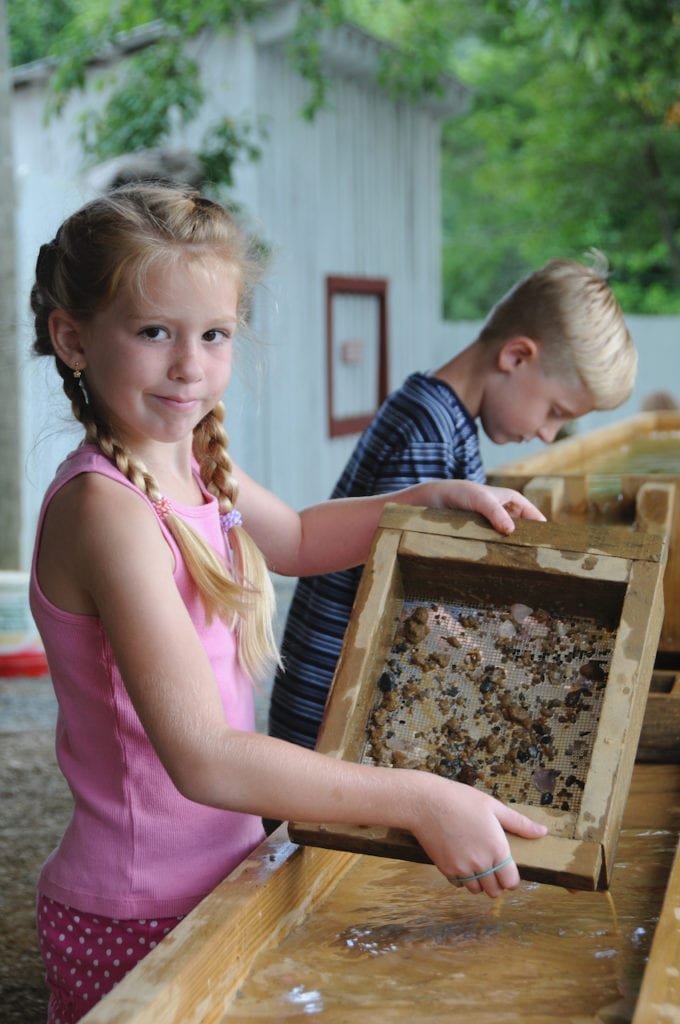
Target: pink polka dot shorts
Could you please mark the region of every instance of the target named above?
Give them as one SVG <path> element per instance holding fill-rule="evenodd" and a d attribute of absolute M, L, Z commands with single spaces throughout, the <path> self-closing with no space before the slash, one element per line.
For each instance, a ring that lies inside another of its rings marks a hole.
<path fill-rule="evenodd" d="M 78 911 L 38 894 L 37 905 L 37 921 L 40 950 L 46 969 L 46 979 L 49 990 L 48 1024 L 75 1024 L 172 930 L 182 917 L 134 920 L 115 920 Z"/>

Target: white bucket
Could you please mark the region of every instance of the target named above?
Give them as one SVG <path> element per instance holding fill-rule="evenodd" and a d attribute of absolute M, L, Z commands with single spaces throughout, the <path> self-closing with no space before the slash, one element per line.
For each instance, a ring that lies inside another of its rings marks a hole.
<path fill-rule="evenodd" d="M 38 634 L 29 606 L 29 573 L 19 571 L 0 571 L 0 656 L 17 652 L 36 642 Z"/>

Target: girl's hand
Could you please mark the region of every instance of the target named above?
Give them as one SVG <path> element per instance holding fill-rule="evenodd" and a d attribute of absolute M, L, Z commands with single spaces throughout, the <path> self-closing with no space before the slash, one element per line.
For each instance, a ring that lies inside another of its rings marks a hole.
<path fill-rule="evenodd" d="M 281 575 L 300 576 L 315 575 L 342 570 L 365 562 L 384 506 L 388 502 L 433 508 L 452 508 L 481 513 L 501 534 L 511 534 L 515 528 L 514 519 L 523 518 L 545 521 L 543 514 L 518 491 L 464 480 L 430 480 L 398 491 L 363 497 L 329 500 L 296 513 L 234 465 L 234 472 L 240 483 L 238 506 L 247 529 L 264 554 L 271 569 Z"/>
<path fill-rule="evenodd" d="M 526 497 L 516 490 L 461 480 L 430 481 L 422 487 L 431 488 L 428 499 L 422 503 L 437 508 L 453 508 L 478 512 L 487 518 L 493 527 L 499 532 L 505 534 L 513 533 L 515 526 L 514 519 L 525 518 L 537 521 L 546 521 L 546 517 Z"/>
<path fill-rule="evenodd" d="M 473 894 L 484 892 L 490 897 L 497 897 L 503 890 L 516 888 L 520 880 L 517 866 L 511 858 L 506 831 L 529 839 L 540 838 L 548 832 L 547 828 L 477 789 L 417 771 L 418 778 L 413 780 L 416 791 L 415 822 L 410 827 L 423 848 L 438 868 L 452 884 L 465 887 Z M 501 865 L 496 871 L 489 870 Z"/>

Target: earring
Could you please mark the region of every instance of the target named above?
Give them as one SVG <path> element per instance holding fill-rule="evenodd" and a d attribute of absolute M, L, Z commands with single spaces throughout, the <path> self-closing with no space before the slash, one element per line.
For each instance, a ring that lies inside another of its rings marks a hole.
<path fill-rule="evenodd" d="M 73 369 L 73 377 L 78 381 L 81 377 L 81 371 L 79 362 L 75 362 Z"/>

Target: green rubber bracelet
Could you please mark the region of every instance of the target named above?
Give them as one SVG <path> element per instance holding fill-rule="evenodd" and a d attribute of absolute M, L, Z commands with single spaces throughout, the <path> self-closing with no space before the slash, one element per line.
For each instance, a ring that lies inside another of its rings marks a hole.
<path fill-rule="evenodd" d="M 482 872 L 462 877 L 451 877 L 447 880 L 452 883 L 463 884 L 472 881 L 481 879 L 495 873 L 512 862 L 513 858 L 511 854 L 502 862 L 496 866 Z"/>

